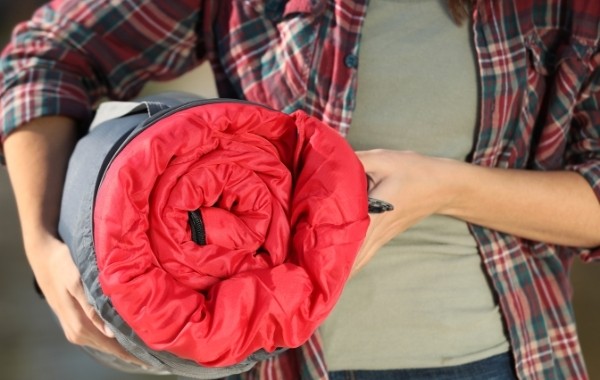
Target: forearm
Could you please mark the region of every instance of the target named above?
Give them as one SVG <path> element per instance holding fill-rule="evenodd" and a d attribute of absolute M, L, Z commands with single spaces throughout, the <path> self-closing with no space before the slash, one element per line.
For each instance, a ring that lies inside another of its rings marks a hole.
<path fill-rule="evenodd" d="M 40 243 L 42 239 L 49 237 L 57 237 L 57 229 L 62 189 L 68 161 L 76 140 L 76 129 L 74 120 L 63 117 L 42 117 L 22 126 L 8 136 L 4 144 L 4 149 L 8 170 L 18 209 L 26 251 L 30 251 L 29 246 Z"/>
<path fill-rule="evenodd" d="M 600 203 L 590 185 L 581 175 L 575 172 L 563 171 L 548 172 L 527 170 L 488 168 L 449 159 L 430 157 L 407 151 L 372 150 L 357 153 L 367 172 L 374 180 L 370 193 L 372 197 L 389 201 L 394 205 L 394 210 L 381 214 L 372 214 L 369 230 L 354 268 L 355 272 L 369 260 L 379 248 L 427 216 L 435 214 L 447 215 L 491 229 L 532 240 L 561 245 L 580 247 L 600 247 Z"/>
<path fill-rule="evenodd" d="M 451 162 L 452 169 L 444 171 L 445 181 L 453 192 L 448 202 L 439 212 L 482 226 L 528 239 L 567 246 L 586 247 L 600 246 L 600 204 L 588 182 L 576 172 L 563 171 L 547 172 L 525 170 L 486 168 L 464 163 Z"/>
<path fill-rule="evenodd" d="M 143 365 L 143 363 L 125 351 L 114 338 L 109 328 L 105 327 L 103 320 L 97 315 L 93 306 L 89 305 L 81 283 L 79 272 L 72 260 L 67 246 L 58 240 L 57 229 L 63 185 L 69 158 L 76 141 L 77 133 L 75 122 L 71 119 L 63 117 L 42 117 L 22 126 L 8 136 L 4 143 L 4 150 L 9 173 L 17 204 L 27 256 L 32 269 L 49 305 L 56 315 L 68 341 L 78 345 L 88 346 L 119 357 L 124 360 Z"/>

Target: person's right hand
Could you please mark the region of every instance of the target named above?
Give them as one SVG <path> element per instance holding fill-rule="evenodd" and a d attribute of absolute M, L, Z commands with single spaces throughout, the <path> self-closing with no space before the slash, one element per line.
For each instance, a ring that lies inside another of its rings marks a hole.
<path fill-rule="evenodd" d="M 48 116 L 34 119 L 16 129 L 5 138 L 3 146 L 8 171 L 18 209 L 26 255 L 38 283 L 51 309 L 56 315 L 68 341 L 77 345 L 90 347 L 144 367 L 142 362 L 125 351 L 119 344 L 91 305 L 88 304 L 77 268 L 72 260 L 68 247 L 58 239 L 57 229 L 59 218 L 62 193 L 69 157 L 74 148 L 78 134 L 76 121 L 67 117 L 59 116 Z"/>
<path fill-rule="evenodd" d="M 57 317 L 69 342 L 88 347 L 116 356 L 126 361 L 142 365 L 143 363 L 129 354 L 119 345 L 92 306 L 88 304 L 81 282 L 79 273 L 72 259 L 67 246 L 58 239 L 57 231 L 62 193 L 68 161 L 78 136 L 75 120 L 61 116 L 48 116 L 34 119 L 18 128 L 5 138 L 3 145 L 7 166 L 18 209 L 26 254 L 39 286 L 51 308 Z"/>
<path fill-rule="evenodd" d="M 454 196 L 452 172 L 454 168 L 459 162 L 447 159 L 427 156 L 409 151 L 400 151 L 380 149 L 365 151 L 356 152 L 370 180 L 369 189 L 369 196 L 388 202 L 394 206 L 393 210 L 377 214 L 369 214 L 370 222 L 365 239 L 354 264 L 352 274 L 358 272 L 378 251 L 381 247 L 397 236 L 423 219 L 442 210 Z"/>
<path fill-rule="evenodd" d="M 67 246 L 56 238 L 49 236 L 29 249 L 44 250 L 29 256 L 37 258 L 31 264 L 38 283 L 49 305 L 58 318 L 67 340 L 76 345 L 87 346 L 118 357 L 122 360 L 144 366 L 144 363 L 130 354 L 119 345 L 112 332 L 105 324 L 96 312 L 92 305 L 88 303 L 84 292 L 79 273 L 72 259 Z"/>

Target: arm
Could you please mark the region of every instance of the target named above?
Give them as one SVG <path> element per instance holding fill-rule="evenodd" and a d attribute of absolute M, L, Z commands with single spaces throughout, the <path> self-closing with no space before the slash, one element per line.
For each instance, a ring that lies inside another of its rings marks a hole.
<path fill-rule="evenodd" d="M 56 315 L 68 340 L 73 343 L 92 347 L 118 356 L 124 360 L 141 363 L 131 356 L 112 338 L 112 334 L 87 302 L 80 280 L 79 274 L 67 248 L 58 238 L 57 229 L 61 195 L 68 159 L 76 139 L 75 121 L 62 117 L 47 117 L 34 120 L 9 136 L 4 145 L 8 169 L 17 204 L 27 258 L 49 305 Z"/>
<path fill-rule="evenodd" d="M 82 123 L 88 120 L 93 106 L 103 97 L 129 98 L 135 95 L 149 79 L 170 79 L 196 66 L 200 61 L 196 54 L 197 41 L 195 28 L 200 16 L 201 2 L 189 0 L 174 2 L 163 0 L 149 1 L 64 0 L 51 2 L 37 11 L 31 20 L 16 27 L 10 44 L 0 56 L 0 113 L 2 117 L 2 143 L 19 212 L 27 257 L 50 306 L 56 314 L 69 341 L 77 344 L 90 346 L 119 356 L 125 360 L 134 361 L 114 340 L 85 298 L 78 273 L 66 246 L 58 240 L 57 227 L 61 195 L 67 161 L 76 139 L 75 119 Z"/>
<path fill-rule="evenodd" d="M 404 152 L 379 150 L 358 153 L 367 171 L 375 180 L 371 196 L 391 202 L 395 207 L 395 211 L 371 216 L 371 225 L 355 266 L 355 271 L 366 263 L 380 247 L 424 217 L 434 214 L 443 214 L 491 229 L 536 241 L 582 248 L 600 248 L 600 53 L 596 54 L 591 62 L 595 67 L 586 81 L 577 104 L 573 107 L 570 125 L 565 130 L 569 133 L 567 146 L 564 154 L 565 170 L 555 171 L 542 171 L 490 168 L 452 160 L 424 156 L 410 152 Z M 585 260 L 600 259 L 600 249 L 582 252 L 581 257 Z"/>
<path fill-rule="evenodd" d="M 550 243 L 580 247 L 592 247 L 600 245 L 600 203 L 590 185 L 579 173 L 569 171 L 541 172 L 522 170 L 487 168 L 452 160 L 422 156 L 416 153 L 381 150 L 358 152 L 367 172 L 374 178 L 374 185 L 371 191 L 373 197 L 390 201 L 395 207 L 394 211 L 371 216 L 371 225 L 354 270 L 363 266 L 381 246 L 423 218 L 433 214 L 444 214 L 486 227 L 525 238 Z"/>
<path fill-rule="evenodd" d="M 460 163 L 454 172 L 457 181 L 462 184 L 455 197 L 441 212 L 469 222 L 528 239 L 561 245 L 585 248 L 600 246 L 600 204 L 588 182 L 579 173 L 568 171 L 544 172 L 521 170 L 511 170 L 482 167 Z"/>

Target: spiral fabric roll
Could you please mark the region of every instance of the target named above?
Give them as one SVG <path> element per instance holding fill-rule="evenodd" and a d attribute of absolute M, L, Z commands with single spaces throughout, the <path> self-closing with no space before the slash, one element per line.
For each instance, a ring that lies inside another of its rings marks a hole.
<path fill-rule="evenodd" d="M 256 362 L 284 349 L 301 346 L 326 318 L 339 297 L 368 227 L 366 178 L 361 164 L 345 140 L 329 127 L 299 110 L 289 115 L 255 104 L 232 100 L 195 100 L 171 95 L 143 102 L 124 115 L 99 124 L 79 143 L 71 159 L 63 200 L 60 230 L 81 273 L 88 298 L 126 349 L 148 364 L 151 372 L 164 372 L 199 378 L 213 378 L 246 371 Z"/>

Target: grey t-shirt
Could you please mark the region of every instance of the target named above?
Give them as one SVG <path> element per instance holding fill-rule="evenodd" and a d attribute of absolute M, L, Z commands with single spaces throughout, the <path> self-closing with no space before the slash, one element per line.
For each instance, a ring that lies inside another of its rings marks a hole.
<path fill-rule="evenodd" d="M 372 261 L 349 282 L 338 305 L 321 329 L 326 358 L 330 370 L 356 369 L 424 368 L 462 364 L 506 352 L 509 346 L 504 330 L 500 312 L 482 267 L 476 244 L 465 222 L 444 216 L 431 216 L 394 239 L 379 251 Z M 359 60 L 357 106 L 349 133 L 349 141 L 356 150 L 379 148 L 416 151 L 424 154 L 464 160 L 472 148 L 477 115 L 477 73 L 469 26 L 456 27 L 445 8 L 446 2 L 437 0 L 371 0 L 363 31 Z"/>

